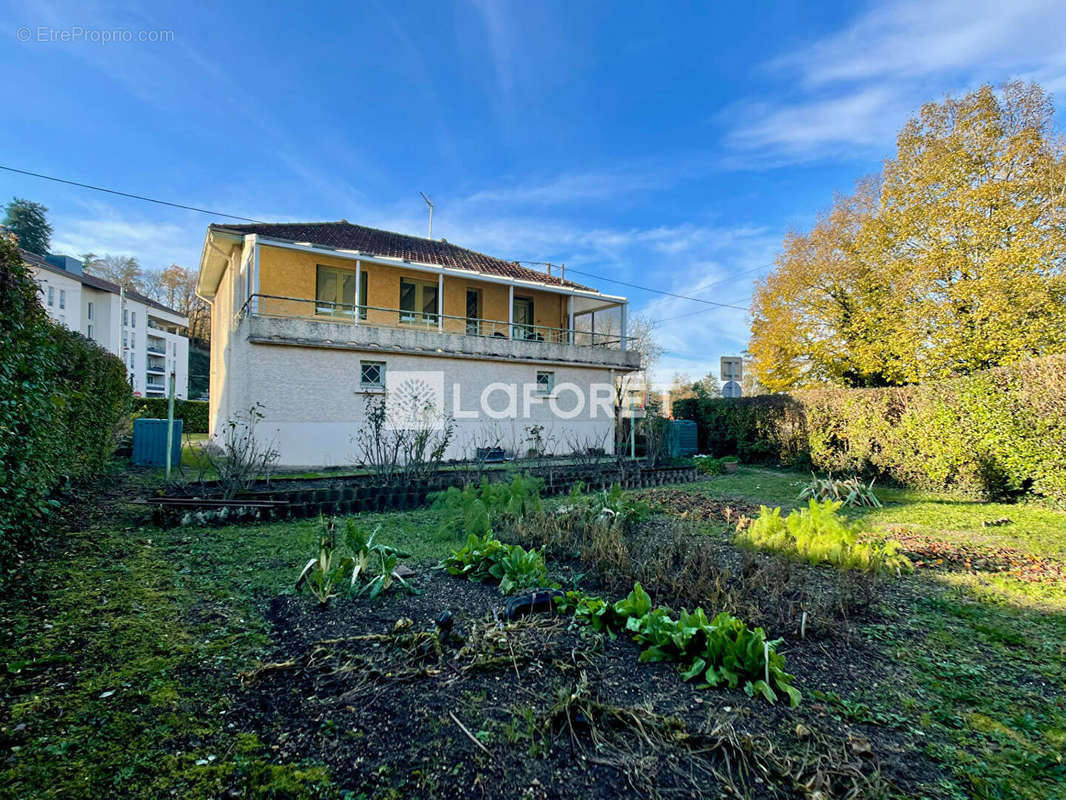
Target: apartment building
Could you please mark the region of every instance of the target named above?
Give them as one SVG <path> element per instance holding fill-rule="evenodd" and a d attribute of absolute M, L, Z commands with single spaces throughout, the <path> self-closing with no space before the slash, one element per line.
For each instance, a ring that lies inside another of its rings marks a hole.
<path fill-rule="evenodd" d="M 81 260 L 67 256 L 51 255 L 44 258 L 22 250 L 23 259 L 33 272 L 41 289 L 42 304 L 50 317 L 69 329 L 80 333 L 122 359 L 135 396 L 166 397 L 168 376 L 173 372 L 175 379 L 175 396 L 185 400 L 188 395 L 188 339 L 179 332 L 188 324 L 187 318 L 176 311 L 136 292 L 123 290 L 120 286 L 104 279 L 84 273 Z"/>

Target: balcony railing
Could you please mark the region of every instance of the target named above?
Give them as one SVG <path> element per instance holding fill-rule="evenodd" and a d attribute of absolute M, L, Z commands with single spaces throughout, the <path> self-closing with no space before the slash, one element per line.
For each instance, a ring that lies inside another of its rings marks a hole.
<path fill-rule="evenodd" d="M 617 332 L 562 328 L 481 318 L 450 315 L 431 312 L 339 303 L 264 294 L 252 294 L 237 314 L 238 322 L 248 315 L 266 317 L 289 317 L 381 327 L 408 329 L 483 337 L 627 350 L 633 343 L 633 337 L 621 337 Z"/>

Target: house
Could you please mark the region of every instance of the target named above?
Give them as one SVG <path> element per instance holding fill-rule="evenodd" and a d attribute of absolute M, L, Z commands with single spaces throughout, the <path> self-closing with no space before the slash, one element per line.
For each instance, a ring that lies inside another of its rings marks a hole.
<path fill-rule="evenodd" d="M 21 250 L 24 262 L 30 267 L 41 289 L 42 303 L 49 316 L 70 330 L 77 331 L 123 360 L 135 395 L 150 397 L 165 397 L 167 393 L 167 376 L 173 372 L 175 379 L 175 396 L 184 400 L 188 393 L 188 339 L 178 332 L 189 323 L 184 315 L 134 291 L 124 291 L 115 283 L 84 273 L 81 261 L 68 256 L 52 255 L 44 257 Z"/>
<path fill-rule="evenodd" d="M 448 243 L 341 222 L 321 223 L 210 225 L 203 246 L 196 292 L 211 304 L 212 334 L 210 403 L 211 426 L 215 436 L 257 404 L 263 416 L 257 432 L 279 452 L 281 465 L 342 465 L 360 461 L 355 439 L 371 403 L 406 396 L 417 387 L 438 416 L 454 420 L 454 435 L 445 457 L 462 459 L 492 445 L 520 455 L 530 451 L 562 453 L 591 448 L 613 451 L 616 416 L 614 389 L 617 378 L 639 367 L 639 357 L 626 335 L 627 302 L 545 271 L 534 270 Z"/>

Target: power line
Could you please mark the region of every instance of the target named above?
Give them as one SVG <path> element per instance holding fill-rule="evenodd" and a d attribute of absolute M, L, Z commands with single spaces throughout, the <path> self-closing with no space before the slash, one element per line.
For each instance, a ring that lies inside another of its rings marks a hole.
<path fill-rule="evenodd" d="M 10 172 L 38 178 L 63 184 L 170 207 L 260 224 L 262 221 L 246 217 L 159 199 L 75 181 L 45 174 L 4 165 L 0 165 L 0 169 Z M 750 308 L 730 303 L 723 303 L 647 287 L 579 270 L 571 267 L 571 272 L 587 276 L 599 280 L 617 284 L 640 290 L 717 307 L 748 311 Z M 738 274 L 742 275 L 768 265 L 761 265 Z M 527 262 L 519 263 L 542 264 L 547 262 Z M 716 285 L 728 279 L 710 285 Z"/>
<path fill-rule="evenodd" d="M 680 299 L 698 302 L 717 307 L 732 308 L 739 310 L 748 311 L 747 307 L 712 301 L 701 298 L 693 297 L 639 285 L 582 271 L 568 266 L 567 271 L 583 275 L 600 280 L 617 284 L 644 291 L 655 293 Z M 527 263 L 538 263 L 536 262 L 524 262 Z"/>
<path fill-rule="evenodd" d="M 3 165 L 0 165 L 0 169 L 15 173 L 39 178 L 59 183 L 102 192 L 123 197 L 140 200 L 166 206 L 217 216 L 255 223 L 261 223 L 262 221 L 238 215 L 235 215 L 163 200 L 69 180 L 57 177 Z"/>

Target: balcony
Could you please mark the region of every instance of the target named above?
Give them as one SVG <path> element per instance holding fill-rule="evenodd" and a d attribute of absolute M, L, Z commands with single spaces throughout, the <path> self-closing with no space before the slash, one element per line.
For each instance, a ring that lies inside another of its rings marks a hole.
<path fill-rule="evenodd" d="M 257 294 L 250 297 L 237 316 L 238 329 L 246 331 L 248 340 L 255 343 L 280 344 L 403 353 L 462 355 L 486 359 L 579 364 L 631 370 L 639 368 L 640 358 L 631 338 L 621 336 L 618 331 L 554 327 L 500 320 L 454 316 L 434 312 L 351 305 L 272 295 Z"/>

